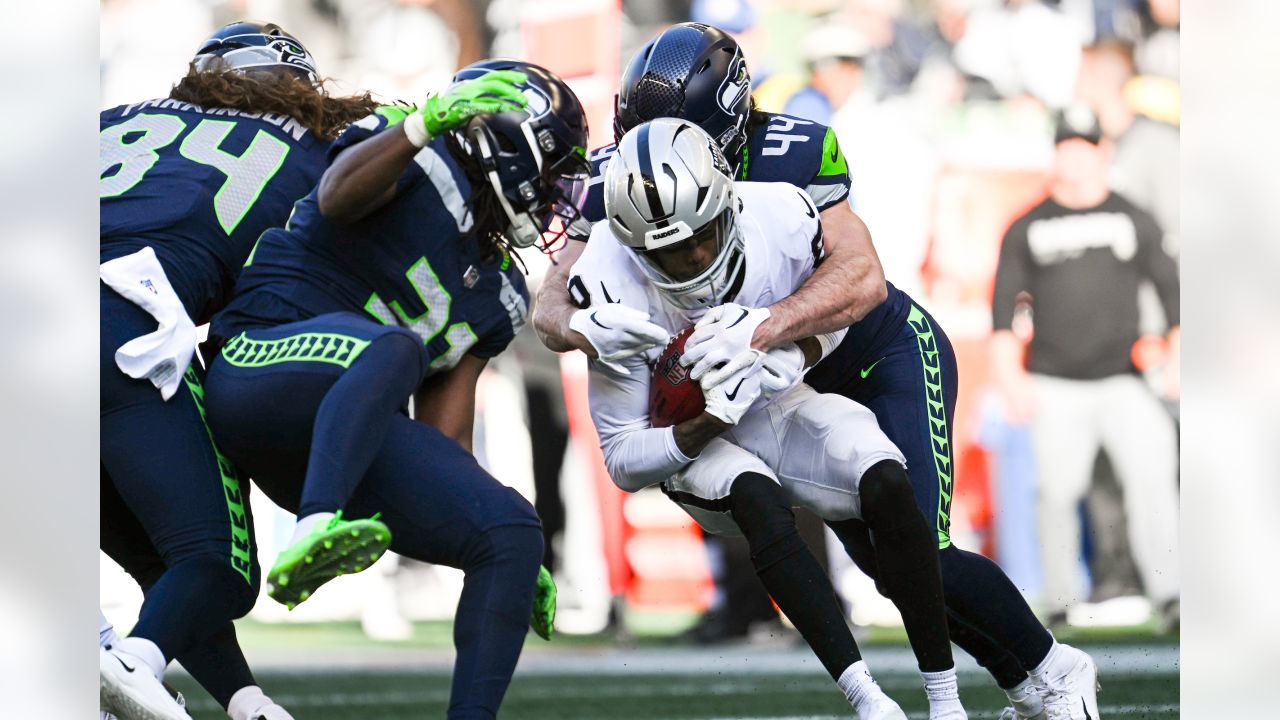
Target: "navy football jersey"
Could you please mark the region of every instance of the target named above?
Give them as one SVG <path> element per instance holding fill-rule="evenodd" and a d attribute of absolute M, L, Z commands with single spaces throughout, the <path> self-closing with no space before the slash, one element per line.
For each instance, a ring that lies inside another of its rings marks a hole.
<path fill-rule="evenodd" d="M 420 336 L 432 358 L 432 371 L 451 369 L 466 352 L 485 358 L 499 354 L 523 325 L 527 316 L 528 294 L 523 277 L 507 255 L 483 260 L 477 243 L 463 237 L 473 224 L 465 202 L 472 191 L 463 171 L 451 155 L 442 136 L 423 147 L 399 180 L 395 198 L 359 221 L 340 223 L 321 216 L 315 191 L 299 201 L 286 227 L 267 231 L 253 250 L 236 286 L 235 299 L 214 319 L 210 335 L 230 340 L 245 329 L 279 325 L 340 311 L 366 314 L 371 320 L 408 327 Z M 334 142 L 331 156 L 401 121 L 405 114 L 402 108 L 387 107 L 351 126 Z"/>
<path fill-rule="evenodd" d="M 236 276 L 256 240 L 266 228 L 284 224 L 295 201 L 314 187 L 325 168 L 328 144 L 288 116 L 204 108 L 172 99 L 157 99 L 102 111 L 100 120 L 100 262 L 152 247 L 192 320 L 202 324 L 228 300 Z"/>
<path fill-rule="evenodd" d="M 729 158 L 739 163 L 737 179 L 759 182 L 784 182 L 806 190 L 821 211 L 849 198 L 850 186 L 848 167 L 833 130 L 826 125 L 783 114 L 768 113 L 766 122 L 751 127 L 748 132 L 748 139 L 741 158 Z M 573 239 L 584 241 L 589 237 L 591 224 L 605 219 L 603 192 L 604 166 L 616 151 L 616 144 L 610 144 L 592 152 L 589 158 L 592 168 L 587 197 L 579 220 L 571 226 L 569 235 Z"/>

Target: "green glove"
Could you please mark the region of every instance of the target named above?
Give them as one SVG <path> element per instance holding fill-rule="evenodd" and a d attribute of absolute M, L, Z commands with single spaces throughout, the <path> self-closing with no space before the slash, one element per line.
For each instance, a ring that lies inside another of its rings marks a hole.
<path fill-rule="evenodd" d="M 405 131 L 415 146 L 422 147 L 431 138 L 465 124 L 469 119 L 479 114 L 501 112 L 525 107 L 528 101 L 516 84 L 527 82 L 527 75 L 523 72 L 500 70 L 491 72 L 481 77 L 461 82 L 441 94 L 429 96 L 421 108 L 406 120 Z"/>
<path fill-rule="evenodd" d="M 553 624 L 556 612 L 557 589 L 551 574 L 544 565 L 540 567 L 536 583 L 535 596 L 530 621 L 532 628 L 537 635 L 545 640 L 550 640 L 553 632 Z"/>

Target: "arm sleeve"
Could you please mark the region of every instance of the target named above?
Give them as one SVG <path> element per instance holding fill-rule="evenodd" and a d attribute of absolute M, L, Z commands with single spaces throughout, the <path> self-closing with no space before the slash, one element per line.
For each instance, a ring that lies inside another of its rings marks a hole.
<path fill-rule="evenodd" d="M 1030 266 L 1028 255 L 1026 222 L 1020 221 L 1014 223 L 1003 239 L 996 274 L 992 305 L 993 329 L 998 331 L 1011 329 L 1018 294 L 1028 289 Z"/>
<path fill-rule="evenodd" d="M 621 376 L 593 366 L 589 374 L 589 403 L 591 415 L 598 434 L 607 469 L 615 484 L 626 492 L 634 492 L 667 479 L 693 460 L 682 453 L 674 441 L 674 428 L 651 428 L 648 407 L 649 368 L 641 358 L 631 358 L 623 362 L 632 375 Z"/>
<path fill-rule="evenodd" d="M 1179 282 L 1177 262 L 1169 252 L 1164 241 L 1165 236 L 1152 216 L 1138 210 L 1133 216 L 1137 230 L 1139 249 L 1138 257 L 1143 275 L 1151 280 L 1157 292 L 1170 327 L 1178 326 L 1180 322 L 1179 291 Z"/>

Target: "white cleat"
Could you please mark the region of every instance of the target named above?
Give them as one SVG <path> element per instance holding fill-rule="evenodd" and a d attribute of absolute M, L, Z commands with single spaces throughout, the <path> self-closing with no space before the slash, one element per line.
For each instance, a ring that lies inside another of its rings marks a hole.
<path fill-rule="evenodd" d="M 100 648 L 100 701 L 103 711 L 113 714 L 121 720 L 192 720 L 183 707 L 169 693 L 140 658 L 118 649 Z"/>
<path fill-rule="evenodd" d="M 879 695 L 863 702 L 857 712 L 859 720 L 907 720 L 907 716 L 893 700 L 881 692 Z"/>
<path fill-rule="evenodd" d="M 1088 654 L 1071 646 L 1059 645 L 1059 652 L 1063 654 L 1055 664 L 1057 667 L 1046 670 L 1042 676 L 1034 678 L 1041 691 L 1047 720 L 1100 720 L 1097 697 L 1099 687 L 1096 664 Z"/>
<path fill-rule="evenodd" d="M 1047 720 L 1047 716 L 1044 711 L 1029 715 L 1020 713 L 1013 707 L 1005 707 L 1002 711 L 997 720 Z"/>

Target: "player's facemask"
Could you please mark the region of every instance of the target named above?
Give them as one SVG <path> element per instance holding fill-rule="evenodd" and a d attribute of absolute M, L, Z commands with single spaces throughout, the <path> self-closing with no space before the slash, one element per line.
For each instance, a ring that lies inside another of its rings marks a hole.
<path fill-rule="evenodd" d="M 743 242 L 736 221 L 736 213 L 731 205 L 713 220 L 685 239 L 666 246 L 661 250 L 668 253 L 677 248 L 690 252 L 697 246 L 714 238 L 715 257 L 708 266 L 690 277 L 684 277 L 677 263 L 667 263 L 671 271 L 666 270 L 657 258 L 659 250 L 639 251 L 635 252 L 641 261 L 640 266 L 651 283 L 676 307 L 687 310 L 714 307 L 728 300 L 744 268 Z"/>

